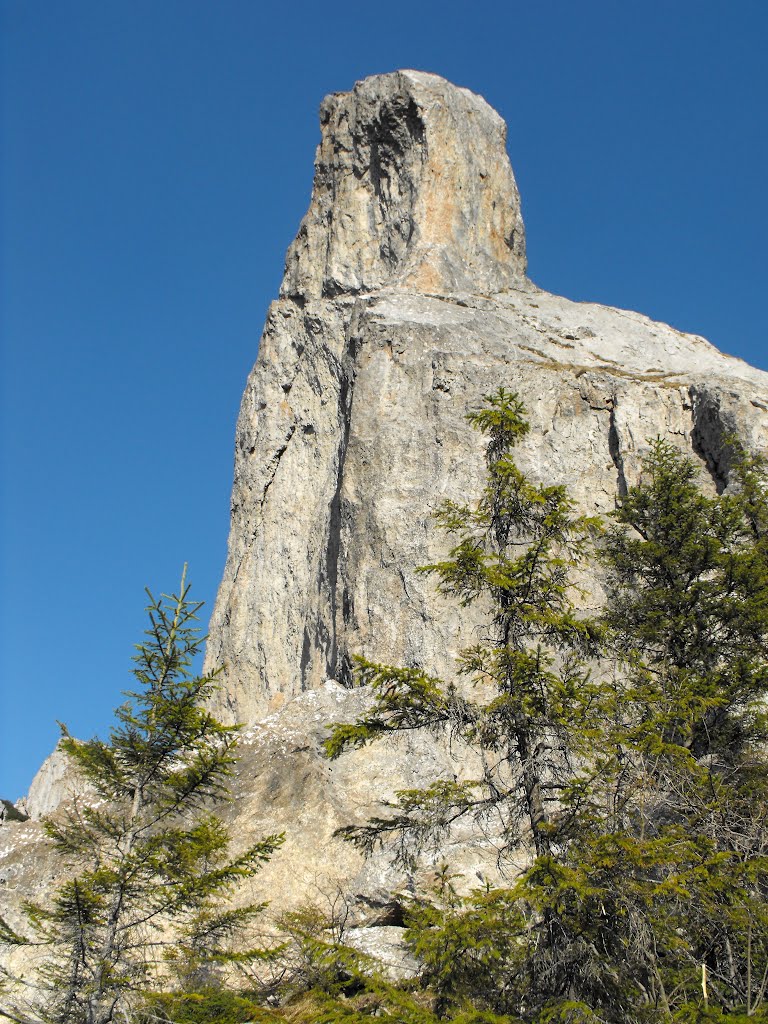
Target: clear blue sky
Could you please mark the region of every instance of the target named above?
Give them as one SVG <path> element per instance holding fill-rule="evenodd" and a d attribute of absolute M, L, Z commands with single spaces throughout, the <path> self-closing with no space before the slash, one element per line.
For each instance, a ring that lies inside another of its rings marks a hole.
<path fill-rule="evenodd" d="M 554 292 L 638 310 L 693 332 L 766 369 L 768 6 L 763 0 L 646 0 L 641 4 L 598 0 L 369 3 L 236 0 L 0 0 L 2 79 L 1 166 L 2 583 L 0 797 L 19 797 L 57 738 L 56 718 L 82 737 L 105 729 L 129 679 L 130 655 L 143 625 L 143 587 L 172 588 L 186 559 L 197 594 L 211 605 L 225 557 L 235 417 L 268 302 L 277 292 L 285 252 L 308 202 L 320 99 L 367 75 L 405 67 L 434 71 L 485 96 L 509 122 L 509 149 L 522 194 L 532 279 Z"/>

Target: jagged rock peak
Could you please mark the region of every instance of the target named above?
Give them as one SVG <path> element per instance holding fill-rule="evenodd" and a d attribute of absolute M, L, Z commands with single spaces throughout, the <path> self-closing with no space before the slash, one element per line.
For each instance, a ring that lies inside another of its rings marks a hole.
<path fill-rule="evenodd" d="M 305 299 L 364 293 L 387 287 L 422 293 L 495 293 L 522 286 L 526 276 L 525 238 L 519 195 L 506 150 L 506 123 L 481 97 L 432 74 L 407 70 L 365 78 L 351 92 L 328 95 L 320 108 L 322 138 L 316 154 L 314 183 L 310 207 L 287 254 L 281 296 Z"/>

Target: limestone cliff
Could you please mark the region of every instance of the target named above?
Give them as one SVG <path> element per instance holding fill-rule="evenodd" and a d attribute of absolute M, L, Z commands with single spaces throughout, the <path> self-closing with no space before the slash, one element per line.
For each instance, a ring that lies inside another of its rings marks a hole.
<path fill-rule="evenodd" d="M 525 244 L 519 197 L 505 148 L 507 127 L 497 113 L 482 99 L 433 75 L 407 71 L 365 79 L 350 93 L 330 95 L 320 107 L 322 140 L 317 152 L 311 205 L 289 250 L 280 296 L 299 300 L 366 293 L 393 286 L 420 293 L 495 292 L 523 283 L 525 272 Z"/>
<path fill-rule="evenodd" d="M 207 666 L 226 666 L 218 711 L 227 719 L 247 722 L 230 813 L 243 843 L 262 833 L 286 829 L 288 842 L 261 875 L 260 886 L 280 909 L 341 883 L 357 898 L 357 923 L 384 927 L 397 921 L 387 893 L 410 880 L 393 874 L 384 855 L 364 865 L 356 853 L 331 837 L 335 826 L 366 819 L 393 790 L 464 771 L 461 759 L 416 736 L 326 762 L 319 747 L 328 721 L 352 718 L 367 694 L 349 687 L 354 653 L 451 676 L 454 654 L 473 637 L 474 620 L 437 596 L 432 582 L 414 570 L 444 553 L 444 538 L 435 531 L 430 514 L 442 498 L 470 498 L 482 483 L 482 443 L 463 418 L 500 384 L 521 393 L 533 428 L 520 449 L 520 463 L 537 480 L 565 483 L 586 511 L 607 511 L 636 475 L 648 438 L 661 434 L 699 458 L 707 485 L 722 491 L 730 481 L 725 437 L 736 431 L 752 449 L 765 447 L 768 375 L 720 353 L 706 341 L 632 313 L 552 296 L 525 280 L 525 240 L 518 193 L 505 149 L 505 125 L 484 100 L 433 75 L 407 71 L 371 78 L 323 102 L 312 203 L 289 253 L 280 297 L 270 308 L 254 368 L 247 383 L 237 428 L 231 529 L 226 569 L 210 625 Z M 37 820 L 2 825 L 0 913 L 47 884 L 55 868 L 46 855 Z M 494 840 L 457 832 L 447 848 L 433 853 L 472 877 L 493 871 Z M 34 820 L 67 792 L 55 758 L 39 777 L 26 805 Z"/>
<path fill-rule="evenodd" d="M 526 469 L 541 480 L 565 483 L 588 511 L 606 511 L 635 475 L 647 438 L 661 433 L 695 454 L 718 489 L 729 481 L 723 438 L 736 429 L 751 446 L 763 443 L 768 376 L 718 352 L 709 343 L 633 313 L 569 301 L 541 291 L 526 280 L 524 235 L 519 198 L 505 148 L 504 123 L 483 100 L 432 75 L 407 71 L 371 78 L 324 101 L 312 201 L 288 255 L 281 297 L 270 309 L 256 362 L 245 391 L 237 429 L 231 534 L 226 569 L 210 627 L 208 666 L 227 665 L 221 712 L 229 719 L 250 722 L 330 678 L 348 685 L 352 653 L 447 673 L 474 624 L 435 596 L 433 583 L 413 571 L 444 550 L 429 515 L 441 498 L 475 494 L 482 477 L 481 446 L 463 416 L 501 383 L 523 395 L 533 428 L 521 454 Z"/>

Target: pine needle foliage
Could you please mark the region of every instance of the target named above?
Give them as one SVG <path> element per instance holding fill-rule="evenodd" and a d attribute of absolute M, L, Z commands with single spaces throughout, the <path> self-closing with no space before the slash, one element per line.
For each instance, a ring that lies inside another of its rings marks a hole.
<path fill-rule="evenodd" d="M 768 765 L 765 751 L 768 684 L 768 482 L 763 460 L 745 455 L 735 445 L 731 493 L 714 496 L 703 494 L 694 463 L 669 443 L 656 438 L 644 463 L 642 481 L 619 502 L 604 548 L 609 590 L 605 616 L 611 649 L 622 664 L 620 715 L 611 737 L 619 754 L 611 796 L 615 813 L 604 832 L 584 845 L 584 868 L 611 888 L 612 935 L 620 941 L 624 977 L 632 981 L 635 1000 L 653 1005 L 661 1018 L 696 1019 L 696 1013 L 758 1017 L 765 1014 L 768 961 Z"/>
<path fill-rule="evenodd" d="M 434 679 L 421 670 L 358 662 L 359 680 L 373 689 L 373 706 L 358 722 L 334 727 L 326 747 L 331 757 L 389 734 L 418 729 L 460 740 L 484 768 L 475 778 L 435 780 L 426 787 L 402 792 L 388 814 L 342 832 L 369 853 L 380 842 L 392 843 L 396 858 L 410 864 L 429 843 L 437 847 L 460 817 L 497 829 L 501 861 L 527 846 L 530 865 L 506 887 L 458 895 L 446 867 L 435 889 L 407 907 L 407 941 L 420 966 L 418 983 L 430 996 L 434 1019 L 459 1020 L 465 1013 L 528 1024 L 644 1024 L 668 1022 L 768 1020 L 768 718 L 768 474 L 764 461 L 734 447 L 730 493 L 706 495 L 693 462 L 663 440 L 652 441 L 640 482 L 621 498 L 607 528 L 576 514 L 564 489 L 531 483 L 515 464 L 511 451 L 528 430 L 518 397 L 501 388 L 471 420 L 488 437 L 486 485 L 476 505 L 446 503 L 436 518 L 454 542 L 447 558 L 421 570 L 436 575 L 440 590 L 465 606 L 481 600 L 492 612 L 484 640 L 462 653 L 457 671 L 466 685 Z M 606 611 L 597 623 L 576 614 L 573 574 L 590 557 L 607 591 Z"/>
<path fill-rule="evenodd" d="M 155 598 L 148 590 L 148 627 L 134 657 L 135 690 L 127 692 L 107 740 L 77 741 L 63 726 L 60 747 L 85 785 L 83 794 L 44 822 L 47 836 L 70 875 L 44 904 L 27 904 L 28 934 L 23 937 L 6 930 L 5 940 L 34 946 L 43 960 L 41 988 L 31 994 L 35 1011 L 15 1005 L 0 1009 L 10 1020 L 66 1024 L 105 1024 L 124 1019 L 142 1003 L 142 995 L 169 978 L 193 988 L 214 983 L 218 968 L 231 961 L 254 959 L 260 952 L 243 948 L 240 938 L 261 905 L 229 907 L 226 900 L 238 885 L 255 874 L 283 840 L 275 834 L 232 856 L 229 831 L 212 807 L 228 795 L 227 783 L 236 760 L 237 727 L 221 724 L 208 709 L 219 674 L 194 675 L 193 663 L 205 640 L 196 623 L 201 604 L 191 601 L 184 571 L 178 593 Z"/>
<path fill-rule="evenodd" d="M 586 659 L 596 648 L 600 633 L 595 623 L 575 613 L 573 572 L 583 561 L 598 521 L 577 514 L 564 488 L 531 482 L 513 460 L 513 449 L 529 430 L 522 403 L 515 394 L 500 387 L 468 421 L 487 437 L 485 486 L 476 504 L 445 502 L 436 513 L 437 524 L 454 542 L 447 559 L 421 568 L 437 578 L 439 590 L 465 606 L 482 601 L 491 609 L 485 640 L 461 652 L 456 680 L 448 683 L 414 669 L 385 666 L 357 659 L 358 681 L 376 694 L 372 709 L 356 723 L 336 726 L 325 746 L 330 757 L 389 734 L 422 728 L 474 750 L 481 772 L 466 780 L 439 779 L 425 788 L 401 792 L 391 814 L 343 831 L 346 836 L 368 852 L 385 838 L 395 841 L 399 858 L 406 862 L 430 843 L 436 847 L 459 818 L 467 817 L 503 836 L 502 860 L 526 844 L 542 855 L 564 840 L 570 823 L 562 813 L 563 800 L 600 710 L 601 692 L 590 677 Z"/>
<path fill-rule="evenodd" d="M 263 1007 L 248 994 L 222 990 L 214 990 L 194 993 L 159 993 L 148 996 L 145 1008 L 135 1019 L 135 1024 L 278 1024 L 285 1019 L 282 1015 Z"/>

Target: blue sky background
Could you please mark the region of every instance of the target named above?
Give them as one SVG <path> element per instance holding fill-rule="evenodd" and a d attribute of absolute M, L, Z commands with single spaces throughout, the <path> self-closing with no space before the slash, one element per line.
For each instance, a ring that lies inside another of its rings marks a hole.
<path fill-rule="evenodd" d="M 0 312 L 2 403 L 2 568 L 0 660 L 0 797 L 18 798 L 57 739 L 56 718 L 82 736 L 105 731 L 129 677 L 131 650 L 143 627 L 143 588 L 172 589 L 186 559 L 197 595 L 211 606 L 225 558 L 235 417 L 268 303 L 280 284 L 284 253 L 308 204 L 320 99 L 370 74 L 408 67 L 433 71 L 482 94 L 508 120 L 510 153 L 523 198 L 531 276 L 539 285 L 567 296 L 635 309 L 693 332 L 766 369 L 766 229 L 768 225 L 768 5 L 762 0 L 603 2 L 599 0 L 490 0 L 477 6 L 454 2 L 275 4 L 238 0 L 0 0 L 2 99 L 0 130 Z"/>

